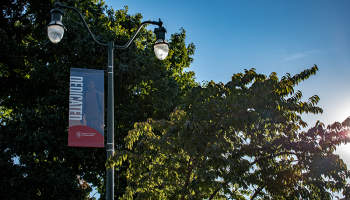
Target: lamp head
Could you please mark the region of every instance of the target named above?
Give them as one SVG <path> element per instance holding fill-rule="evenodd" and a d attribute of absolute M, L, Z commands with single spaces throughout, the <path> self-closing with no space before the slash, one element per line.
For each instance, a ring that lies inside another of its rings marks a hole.
<path fill-rule="evenodd" d="M 160 28 L 155 28 L 154 32 L 156 35 L 157 40 L 156 41 L 154 45 L 154 51 L 156 55 L 159 60 L 163 60 L 167 57 L 169 50 L 169 44 L 166 42 L 165 37 L 166 32 L 167 32 L 165 28 L 163 27 L 158 27 Z"/>
<path fill-rule="evenodd" d="M 62 21 L 62 15 L 64 15 L 64 11 L 58 8 L 55 8 L 51 10 L 51 21 L 47 27 L 46 26 L 47 30 L 48 36 L 51 42 L 56 43 L 60 42 L 64 34 L 64 32 L 66 29 L 63 25 L 61 21 Z"/>

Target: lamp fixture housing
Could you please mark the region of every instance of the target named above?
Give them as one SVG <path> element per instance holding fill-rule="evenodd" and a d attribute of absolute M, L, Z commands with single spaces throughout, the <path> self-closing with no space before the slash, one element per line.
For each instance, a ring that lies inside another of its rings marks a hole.
<path fill-rule="evenodd" d="M 169 50 L 169 45 L 166 41 L 165 39 L 165 35 L 167 32 L 165 28 L 163 27 L 158 27 L 160 28 L 155 28 L 154 32 L 156 35 L 156 41 L 154 45 L 154 52 L 159 60 L 163 60 L 167 57 Z"/>
<path fill-rule="evenodd" d="M 51 42 L 56 43 L 60 42 L 63 37 L 65 29 L 66 30 L 67 30 L 64 26 L 62 22 L 62 17 L 64 14 L 63 10 L 62 10 L 58 8 L 55 8 L 51 10 L 51 21 L 47 27 L 46 26 L 47 30 L 48 36 Z"/>

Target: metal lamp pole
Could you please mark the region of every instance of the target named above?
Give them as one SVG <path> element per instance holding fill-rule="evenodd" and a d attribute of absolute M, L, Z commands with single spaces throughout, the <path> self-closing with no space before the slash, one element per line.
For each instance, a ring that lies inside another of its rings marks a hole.
<path fill-rule="evenodd" d="M 154 21 L 148 21 L 142 22 L 133 35 L 129 40 L 124 46 L 120 46 L 114 45 L 114 41 L 109 41 L 107 44 L 98 42 L 88 27 L 82 15 L 76 8 L 61 4 L 57 2 L 54 4 L 55 8 L 51 10 L 51 15 L 52 19 L 47 27 L 48 37 L 53 43 L 57 43 L 61 40 L 66 29 L 63 25 L 61 16 L 65 14 L 61 8 L 71 9 L 77 12 L 84 25 L 92 38 L 97 44 L 108 47 L 108 65 L 107 69 L 108 75 L 108 89 L 107 122 L 107 160 L 114 155 L 114 85 L 113 72 L 114 48 L 119 49 L 124 49 L 128 47 L 134 39 L 144 24 L 149 24 L 158 25 L 159 27 L 154 30 L 157 37 L 154 47 L 155 55 L 161 60 L 165 59 L 168 53 L 169 47 L 165 39 L 166 28 L 162 27 L 163 23 L 160 19 L 158 22 Z M 107 179 L 106 182 L 106 194 L 107 200 L 111 200 L 114 199 L 114 167 L 110 167 L 112 168 L 107 169 L 106 174 Z"/>

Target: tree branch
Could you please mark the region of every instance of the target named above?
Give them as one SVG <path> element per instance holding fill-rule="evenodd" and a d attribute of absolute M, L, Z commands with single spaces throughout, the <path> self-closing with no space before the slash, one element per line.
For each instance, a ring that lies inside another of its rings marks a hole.
<path fill-rule="evenodd" d="M 301 154 L 290 152 L 283 152 L 273 155 L 261 158 L 258 159 L 251 163 L 251 165 L 257 164 L 256 163 L 261 161 L 265 159 L 273 158 L 281 155 L 286 155 L 291 154 L 295 155 L 299 155 Z"/>
<path fill-rule="evenodd" d="M 229 182 L 230 181 L 225 181 L 227 182 L 224 182 L 221 186 L 217 188 L 209 198 L 209 200 L 213 199 L 214 197 L 217 193 L 218 191 L 219 193 L 220 189 L 227 185 Z"/>
<path fill-rule="evenodd" d="M 266 182 L 263 186 L 258 188 L 255 192 L 253 196 L 252 196 L 250 200 L 253 200 L 261 191 L 261 190 L 267 186 L 267 184 Z"/>
<path fill-rule="evenodd" d="M 190 160 L 188 163 L 188 171 L 186 176 L 185 185 L 184 184 L 183 188 L 187 188 L 189 183 L 189 179 L 190 179 L 193 168 L 193 165 L 190 164 Z M 181 198 L 183 200 L 184 200 L 185 195 L 183 194 Z"/>

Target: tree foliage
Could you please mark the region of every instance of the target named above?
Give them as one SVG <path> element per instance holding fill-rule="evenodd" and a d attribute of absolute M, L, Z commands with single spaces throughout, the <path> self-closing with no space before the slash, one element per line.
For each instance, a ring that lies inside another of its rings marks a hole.
<path fill-rule="evenodd" d="M 104 198 L 105 192 L 104 188 L 106 152 L 103 148 L 67 148 L 69 71 L 70 67 L 107 70 L 107 48 L 94 43 L 88 34 L 76 13 L 70 10 L 64 10 L 63 23 L 67 29 L 61 42 L 53 45 L 47 37 L 45 28 L 51 19 L 50 12 L 55 1 L 27 0 L 5 0 L 1 3 L 0 50 L 0 96 L 0 164 L 2 180 L 0 184 L 1 199 L 11 199 L 15 196 L 19 199 L 81 199 L 91 191 L 91 187 L 86 187 L 86 182 L 98 187 L 98 190 Z M 129 48 L 125 50 L 115 50 L 114 70 L 115 96 L 115 128 L 116 148 L 123 148 L 125 142 L 119 138 L 124 138 L 135 122 L 144 121 L 148 118 L 162 119 L 167 117 L 177 105 L 182 103 L 186 92 L 196 85 L 193 72 L 184 72 L 183 69 L 189 67 L 196 47 L 192 44 L 185 46 L 186 33 L 183 29 L 169 38 L 170 50 L 168 58 L 164 61 L 158 61 L 152 50 L 155 37 L 151 30 L 143 28 Z M 98 40 L 105 43 L 112 40 L 118 45 L 124 45 L 141 23 L 142 14 L 128 15 L 128 8 L 115 11 L 107 6 L 103 1 L 91 0 L 65 0 L 60 3 L 75 7 L 81 11 L 91 30 Z M 126 179 L 122 172 L 127 167 L 122 165 L 115 174 L 116 197 L 124 192 Z M 104 87 L 107 88 L 107 80 Z"/>
<path fill-rule="evenodd" d="M 337 122 L 326 127 L 322 123 L 318 122 L 307 131 L 300 131 L 308 125 L 301 119 L 301 114 L 305 113 L 322 114 L 322 109 L 316 106 L 319 100 L 319 96 L 312 96 L 306 101 L 302 101 L 302 92 L 293 90 L 297 84 L 315 74 L 318 69 L 316 65 L 294 76 L 288 74 L 279 79 L 276 73 L 272 73 L 269 77 L 258 73 L 253 69 L 232 76 L 232 80 L 226 84 L 210 82 L 204 87 L 194 87 L 186 96 L 185 103 L 181 104 L 170 116 L 170 120 L 157 120 L 149 119 L 145 122 L 136 123 L 125 139 L 128 150 L 120 150 L 108 164 L 119 166 L 124 160 L 128 161 L 130 166 L 127 172 L 128 182 L 127 190 L 124 195 L 124 199 L 247 199 L 332 199 L 333 192 L 342 192 L 349 197 L 349 185 L 346 181 L 350 174 L 346 165 L 334 152 L 337 146 L 350 141 L 349 135 L 350 117 L 342 123 Z"/>

